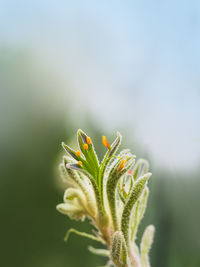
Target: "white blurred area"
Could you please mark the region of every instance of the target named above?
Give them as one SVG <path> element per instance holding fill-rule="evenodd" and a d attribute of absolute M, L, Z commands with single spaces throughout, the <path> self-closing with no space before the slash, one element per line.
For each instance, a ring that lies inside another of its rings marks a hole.
<path fill-rule="evenodd" d="M 60 105 L 65 106 L 68 102 L 73 103 L 74 108 L 72 114 L 75 118 L 86 119 L 88 112 L 103 129 L 108 129 L 114 131 L 127 126 L 133 136 L 148 152 L 155 163 L 171 169 L 185 169 L 189 170 L 199 166 L 200 160 L 200 34 L 200 3 L 196 1 L 171 1 L 164 2 L 155 1 L 58 1 L 1 1 L 0 18 L 1 23 L 0 34 L 0 46 L 25 48 L 31 55 L 34 61 L 39 63 L 40 67 L 47 70 L 59 80 L 60 87 L 45 93 L 43 97 L 51 97 L 53 102 L 54 96 L 59 94 L 62 99 Z"/>

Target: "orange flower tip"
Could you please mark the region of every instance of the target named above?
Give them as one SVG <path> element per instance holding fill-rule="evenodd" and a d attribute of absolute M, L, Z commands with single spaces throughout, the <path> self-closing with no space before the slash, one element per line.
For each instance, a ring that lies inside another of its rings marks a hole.
<path fill-rule="evenodd" d="M 88 145 L 90 145 L 92 142 L 90 137 L 87 137 L 86 140 Z"/>
<path fill-rule="evenodd" d="M 78 165 L 82 165 L 82 161 L 78 161 Z"/>
<path fill-rule="evenodd" d="M 78 150 L 77 152 L 76 150 L 76 154 L 79 158 L 81 154 L 81 151 Z"/>
<path fill-rule="evenodd" d="M 127 173 L 130 175 L 133 175 L 133 172 L 130 170 L 129 169 Z"/>
<path fill-rule="evenodd" d="M 88 148 L 88 144 L 84 144 L 83 147 L 86 151 Z"/>
<path fill-rule="evenodd" d="M 102 138 L 102 142 L 104 146 L 105 146 L 109 149 L 110 149 L 110 145 L 108 141 L 107 140 L 106 136 L 103 136 Z"/>
<path fill-rule="evenodd" d="M 125 166 L 126 161 L 127 163 L 126 159 L 123 159 L 120 166 L 119 167 L 118 171 L 121 171 Z"/>

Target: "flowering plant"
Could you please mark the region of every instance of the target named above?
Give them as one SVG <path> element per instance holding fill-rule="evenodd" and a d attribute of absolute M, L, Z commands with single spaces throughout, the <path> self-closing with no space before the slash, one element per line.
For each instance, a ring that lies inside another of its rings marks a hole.
<path fill-rule="evenodd" d="M 138 227 L 143 217 L 146 208 L 149 191 L 147 183 L 151 175 L 148 171 L 149 165 L 146 160 L 140 159 L 135 163 L 135 155 L 131 154 L 129 149 L 122 150 L 117 156 L 116 153 L 120 145 L 122 137 L 118 132 L 117 137 L 111 146 L 104 135 L 102 141 L 107 151 L 101 163 L 100 164 L 92 142 L 91 138 L 79 129 L 77 133 L 80 150 L 76 151 L 72 149 L 62 142 L 63 147 L 70 156 L 63 156 L 63 161 L 60 165 L 60 169 L 62 177 L 66 183 L 67 188 L 64 194 L 64 203 L 57 205 L 57 209 L 62 213 L 67 215 L 72 219 L 79 220 L 83 220 L 88 217 L 95 228 L 94 235 L 81 232 L 71 228 L 66 235 L 65 240 L 67 240 L 71 232 L 100 242 L 106 246 L 106 249 L 100 249 L 89 247 L 90 251 L 95 254 L 109 257 L 108 262 L 106 266 L 127 267 L 150 267 L 148 255 L 153 239 L 154 231 L 154 226 L 150 225 L 145 229 L 139 248 L 135 243 Z"/>

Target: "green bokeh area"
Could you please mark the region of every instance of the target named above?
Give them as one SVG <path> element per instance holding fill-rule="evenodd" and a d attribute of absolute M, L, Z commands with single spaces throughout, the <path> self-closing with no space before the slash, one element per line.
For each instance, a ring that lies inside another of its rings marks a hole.
<path fill-rule="evenodd" d="M 72 227 L 81 231 L 90 232 L 92 228 L 87 221 L 83 223 L 74 221 L 56 211 L 56 205 L 61 202 L 64 190 L 60 185 L 56 169 L 62 152 L 61 141 L 72 144 L 77 140 L 75 134 L 78 127 L 83 127 L 95 141 L 98 153 L 102 156 L 105 149 L 101 144 L 101 128 L 95 120 L 92 124 L 87 115 L 84 123 L 77 117 L 70 116 L 72 107 L 70 99 L 65 99 L 63 109 L 56 110 L 55 106 L 59 105 L 63 100 L 57 96 L 53 99 L 50 94 L 41 94 L 46 88 L 48 92 L 58 85 L 42 81 L 37 69 L 23 53 L 15 53 L 3 49 L 1 54 L 0 65 L 2 76 L 0 87 L 1 91 L 1 121 L 0 178 L 0 223 L 1 235 L 0 249 L 1 253 L 0 266 L 5 267 L 76 267 L 83 266 L 92 267 L 106 264 L 106 259 L 95 256 L 88 252 L 87 245 L 100 246 L 94 242 L 72 234 L 66 244 L 64 240 L 64 236 L 67 230 Z M 153 267 L 200 267 L 200 242 L 199 227 L 200 217 L 199 210 L 200 194 L 199 170 L 192 173 L 173 173 L 166 169 L 162 169 L 155 164 L 151 164 L 152 177 L 150 183 L 150 197 L 147 212 L 140 229 L 141 233 L 147 224 L 156 224 L 156 235 L 154 244 L 150 254 Z M 135 144 L 133 138 L 129 136 L 124 126 L 120 130 L 124 136 L 125 145 L 130 144 L 132 151 L 139 156 L 147 157 L 151 161 L 151 157 L 146 154 L 145 149 L 140 148 L 139 144 Z M 114 133 L 107 132 L 109 139 L 114 138 Z M 137 240 L 140 240 L 141 234 L 140 232 Z"/>

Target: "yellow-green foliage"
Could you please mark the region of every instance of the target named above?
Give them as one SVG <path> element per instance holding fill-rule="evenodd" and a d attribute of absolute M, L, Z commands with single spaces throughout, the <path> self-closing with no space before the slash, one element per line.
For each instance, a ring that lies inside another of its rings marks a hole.
<path fill-rule="evenodd" d="M 62 213 L 68 215 L 71 219 L 80 220 L 84 220 L 87 216 L 96 229 L 95 235 L 80 232 L 72 228 L 67 232 L 65 240 L 67 240 L 70 233 L 73 232 L 77 234 L 94 240 L 100 242 L 105 245 L 108 249 L 98 249 L 89 247 L 90 251 L 95 254 L 110 257 L 106 266 L 129 267 L 150 267 L 148 254 L 153 240 L 154 230 L 154 226 L 148 226 L 143 235 L 140 247 L 139 249 L 135 243 L 135 241 L 138 227 L 145 211 L 149 192 L 147 185 L 149 179 L 152 174 L 148 172 L 149 166 L 147 161 L 142 159 L 138 160 L 135 165 L 135 156 L 127 149 L 116 155 L 122 139 L 121 135 L 117 132 L 117 139 L 110 145 L 105 136 L 101 139 L 107 150 L 107 151 L 101 163 L 100 164 L 91 139 L 82 130 L 78 130 L 78 141 L 80 150 L 76 151 L 63 143 L 63 147 L 70 156 L 65 156 L 60 166 L 62 179 L 66 182 L 67 188 L 64 194 L 64 203 L 57 205 L 57 209 Z"/>

